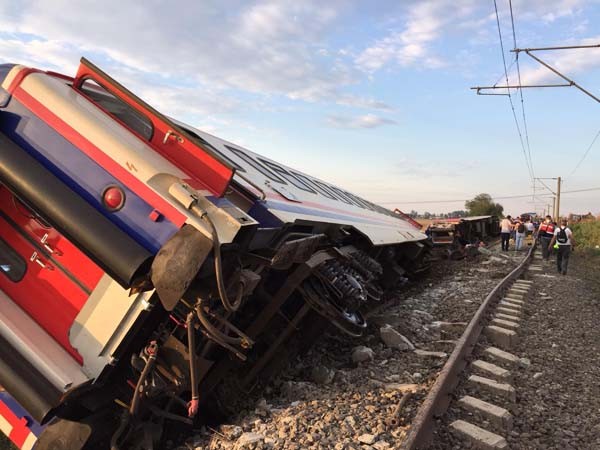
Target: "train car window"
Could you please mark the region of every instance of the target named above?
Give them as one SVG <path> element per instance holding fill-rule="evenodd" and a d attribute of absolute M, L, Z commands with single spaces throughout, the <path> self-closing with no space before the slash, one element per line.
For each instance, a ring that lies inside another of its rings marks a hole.
<path fill-rule="evenodd" d="M 18 282 L 22 280 L 27 270 L 27 264 L 25 260 L 11 247 L 4 240 L 0 238 L 0 271 L 13 282 Z"/>
<path fill-rule="evenodd" d="M 146 140 L 151 140 L 153 133 L 153 127 L 151 122 L 148 118 L 126 103 L 109 92 L 103 87 L 91 79 L 85 79 L 78 89 L 105 111 L 133 131 Z"/>
<path fill-rule="evenodd" d="M 229 158 L 214 146 L 191 129 L 185 127 L 181 127 L 184 131 L 197 140 L 206 148 L 211 150 L 225 160 L 231 165 L 238 171 L 243 172 L 247 172 L 244 168 Z"/>
<path fill-rule="evenodd" d="M 272 180 L 282 184 L 287 184 L 284 180 L 271 171 L 266 168 L 253 158 L 251 157 L 241 150 L 231 146 L 225 144 L 225 147 L 254 168 L 267 177 Z"/>
<path fill-rule="evenodd" d="M 303 181 L 307 184 L 313 187 L 322 195 L 326 197 L 334 200 L 339 201 L 332 193 L 322 186 L 320 186 L 313 180 L 306 176 L 296 172 L 290 171 L 291 174 L 297 178 Z"/>
<path fill-rule="evenodd" d="M 277 164 L 262 158 L 257 158 L 259 161 L 273 171 L 277 173 L 283 177 L 293 185 L 299 189 L 315 194 L 317 192 L 314 190 L 304 182 L 297 178 L 285 169 Z"/>

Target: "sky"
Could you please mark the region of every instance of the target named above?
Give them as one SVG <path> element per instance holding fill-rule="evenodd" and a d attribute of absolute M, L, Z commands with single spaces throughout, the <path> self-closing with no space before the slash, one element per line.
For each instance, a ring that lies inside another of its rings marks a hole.
<path fill-rule="evenodd" d="M 493 0 L 405 0 L 399 1 L 317 0 L 122 1 L 0 0 L 0 62 L 12 62 L 74 75 L 83 55 L 159 110 L 210 133 L 335 184 L 392 209 L 443 212 L 464 209 L 464 201 L 480 193 L 489 193 L 513 215 L 528 211 L 543 212 L 552 201 L 550 192 L 537 181 L 534 199 L 532 178 L 563 178 L 561 213 L 600 213 L 600 190 L 570 192 L 600 187 L 600 138 L 589 148 L 600 129 L 600 104 L 574 87 L 523 90 L 523 103 L 516 89 L 509 96 L 479 96 L 469 87 L 499 85 L 506 82 Z M 512 0 L 517 46 L 522 48 L 600 44 L 600 0 Z M 536 52 L 537 56 L 600 97 L 600 48 Z M 519 84 L 508 0 L 496 0 L 509 82 Z M 518 60 L 522 84 L 553 84 L 565 82 L 522 52 Z M 556 180 L 542 180 L 555 189 Z"/>

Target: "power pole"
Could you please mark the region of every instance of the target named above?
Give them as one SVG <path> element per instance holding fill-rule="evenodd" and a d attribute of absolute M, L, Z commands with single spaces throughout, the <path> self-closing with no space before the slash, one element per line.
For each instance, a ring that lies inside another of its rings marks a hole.
<path fill-rule="evenodd" d="M 557 183 L 556 204 L 556 212 L 555 210 L 556 220 L 558 224 L 560 217 L 560 205 L 561 185 L 561 178 L 560 175 L 557 179 Z"/>
<path fill-rule="evenodd" d="M 552 206 L 552 216 L 556 221 L 556 197 L 553 197 L 552 199 L 553 201 Z"/>

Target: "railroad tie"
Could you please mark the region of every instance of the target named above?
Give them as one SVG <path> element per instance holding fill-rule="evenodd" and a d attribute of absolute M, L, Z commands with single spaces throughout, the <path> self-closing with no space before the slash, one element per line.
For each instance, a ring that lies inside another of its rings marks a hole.
<path fill-rule="evenodd" d="M 458 399 L 458 405 L 467 411 L 473 414 L 481 417 L 493 424 L 497 430 L 511 431 L 513 426 L 513 416 L 507 409 L 468 395 Z"/>
<path fill-rule="evenodd" d="M 463 420 L 457 420 L 450 425 L 451 429 L 457 434 L 470 442 L 477 448 L 488 450 L 504 449 L 508 449 L 508 444 L 505 438 Z"/>
<path fill-rule="evenodd" d="M 502 363 L 510 367 L 514 367 L 519 363 L 520 359 L 519 357 L 511 353 L 507 352 L 495 347 L 488 347 L 482 352 L 485 356 L 500 363 Z"/>
<path fill-rule="evenodd" d="M 495 396 L 502 397 L 512 402 L 516 402 L 516 391 L 514 387 L 507 383 L 501 383 L 489 378 L 476 375 L 470 375 L 467 381 L 472 387 L 481 392 L 486 392 Z"/>

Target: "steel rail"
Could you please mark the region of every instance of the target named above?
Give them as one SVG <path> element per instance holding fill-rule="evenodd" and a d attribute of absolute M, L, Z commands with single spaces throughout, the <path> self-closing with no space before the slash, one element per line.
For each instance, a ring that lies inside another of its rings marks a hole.
<path fill-rule="evenodd" d="M 442 416 L 446 411 L 451 401 L 452 393 L 459 382 L 461 373 L 467 364 L 467 359 L 471 354 L 484 327 L 487 318 L 492 308 L 501 298 L 512 282 L 519 278 L 531 260 L 536 247 L 535 235 L 534 243 L 526 256 L 521 263 L 495 286 L 480 306 L 459 340 L 454 350 L 439 374 L 436 381 L 421 405 L 414 419 L 406 438 L 401 444 L 400 449 L 405 450 L 422 449 L 427 447 L 433 435 L 435 419 Z"/>

